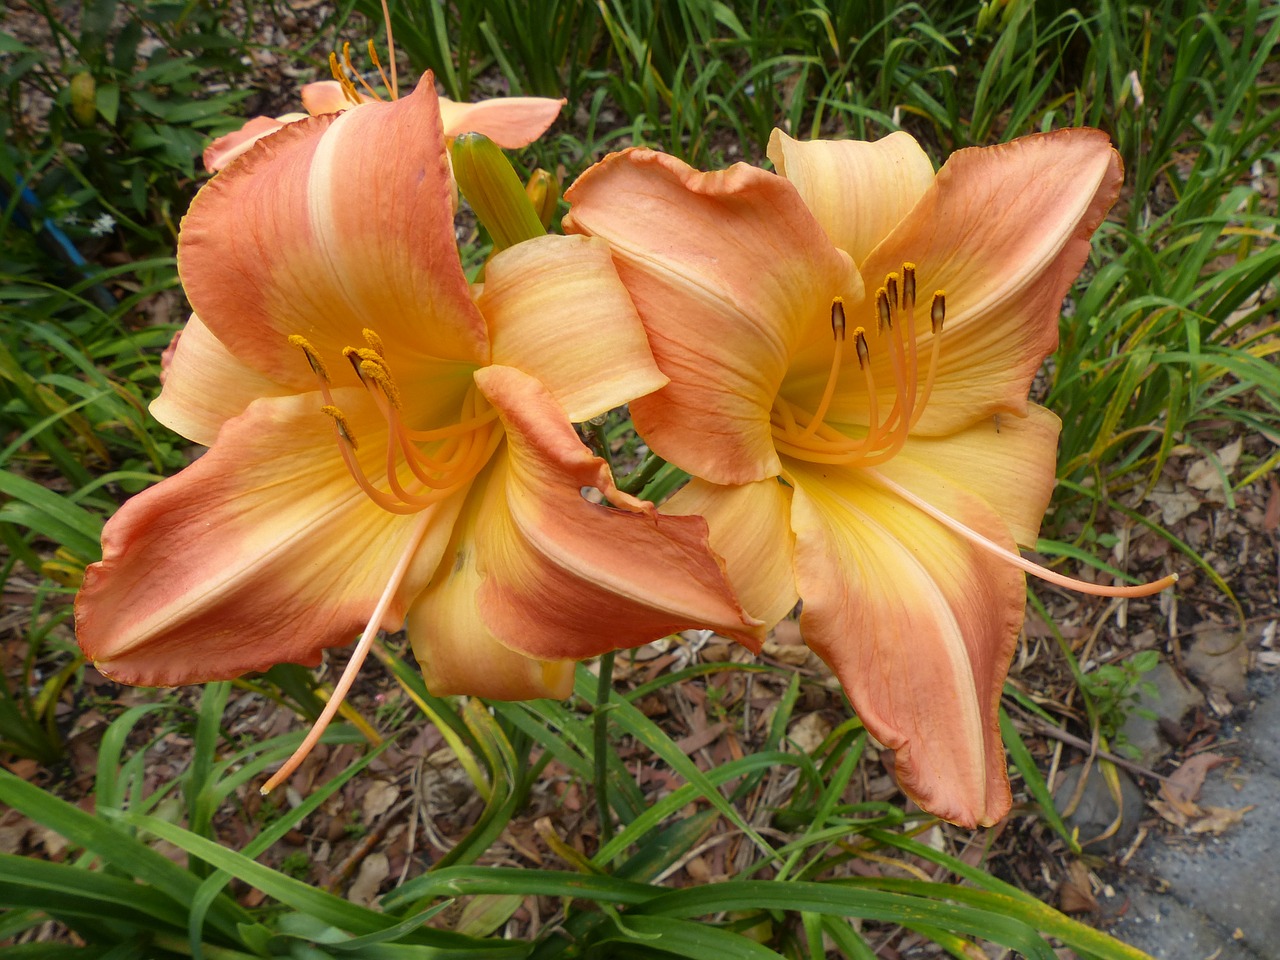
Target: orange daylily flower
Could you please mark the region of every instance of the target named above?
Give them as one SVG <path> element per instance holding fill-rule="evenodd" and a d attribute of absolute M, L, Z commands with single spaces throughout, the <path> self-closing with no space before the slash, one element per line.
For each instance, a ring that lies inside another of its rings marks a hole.
<path fill-rule="evenodd" d="M 180 275 L 195 313 L 169 359 L 164 389 L 152 408 L 159 421 L 210 449 L 187 469 L 127 502 L 104 529 L 104 560 L 88 568 L 75 610 L 80 644 L 105 675 L 133 684 L 167 685 L 227 678 L 282 662 L 316 664 L 324 648 L 349 642 L 362 628 L 361 653 L 378 630 L 398 630 L 405 624 L 432 691 L 510 699 L 569 694 L 572 661 L 704 624 L 756 646 L 763 630 L 734 600 L 702 519 L 666 515 L 615 488 L 606 464 L 583 447 L 572 426 L 665 384 L 602 240 L 548 235 L 514 245 L 488 261 L 483 287 L 467 284 L 454 238 L 450 168 L 431 74 L 405 99 L 293 123 L 204 187 L 183 223 L 178 252 Z M 597 487 L 614 507 L 589 503 L 582 488 Z"/>
<path fill-rule="evenodd" d="M 992 824 L 1008 811 L 1011 798 L 998 724 L 999 697 L 1024 613 L 1024 569 L 1057 578 L 1020 558 L 1015 546 L 1033 544 L 1054 483 L 1058 419 L 1027 399 L 1031 380 L 1056 343 L 1060 302 L 1086 259 L 1090 236 L 1116 198 L 1122 175 L 1119 157 L 1098 130 L 1068 130 L 956 153 L 937 174 L 918 144 L 904 133 L 875 142 L 798 142 L 776 131 L 768 150 L 778 175 L 740 164 L 722 172 L 699 173 L 673 157 L 641 149 L 607 157 L 570 188 L 565 230 L 607 239 L 669 385 L 630 404 L 635 426 L 653 450 L 695 477 L 663 510 L 705 516 L 744 607 L 771 626 L 803 600 L 800 624 L 805 641 L 832 667 L 869 731 L 894 751 L 901 786 L 927 810 L 963 825 Z"/>
<path fill-rule="evenodd" d="M 514 97 L 498 98 L 472 103 L 459 103 L 439 96 L 439 110 L 446 138 L 470 132 L 483 134 L 504 149 L 517 149 L 527 146 L 539 138 L 556 119 L 566 101 L 540 97 Z M 277 117 L 258 116 L 250 119 L 240 129 L 214 139 L 202 154 L 206 170 L 217 172 L 244 153 L 259 140 L 298 120 L 342 112 L 365 103 L 377 102 L 375 97 L 360 93 L 348 84 L 330 80 L 308 83 L 301 88 L 301 98 L 305 113 L 293 112 Z"/>

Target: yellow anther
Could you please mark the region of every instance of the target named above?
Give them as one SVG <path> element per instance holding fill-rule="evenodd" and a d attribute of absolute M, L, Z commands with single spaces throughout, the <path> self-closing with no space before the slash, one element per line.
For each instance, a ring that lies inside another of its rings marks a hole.
<path fill-rule="evenodd" d="M 368 346 L 380 356 L 385 358 L 386 354 L 382 340 L 376 332 L 368 328 L 363 328 L 362 334 Z"/>
<path fill-rule="evenodd" d="M 936 335 L 941 333 L 945 317 L 945 292 L 941 290 L 934 292 L 930 315 L 932 332 Z"/>
<path fill-rule="evenodd" d="M 334 421 L 339 436 L 350 445 L 353 450 L 359 447 L 347 419 L 340 409 L 332 405 L 325 405 L 321 407 L 321 412 L 331 417 Z"/>
<path fill-rule="evenodd" d="M 831 306 L 831 325 L 834 339 L 845 340 L 845 333 L 846 323 L 843 298 L 839 296 L 833 298 Z"/>
<path fill-rule="evenodd" d="M 876 297 L 877 319 L 877 329 L 880 334 L 887 328 L 892 330 L 892 312 L 888 293 L 885 287 L 881 287 L 877 292 Z"/>
<path fill-rule="evenodd" d="M 394 380 L 385 364 L 379 360 L 365 359 L 359 363 L 359 372 L 363 381 L 372 381 L 378 385 L 393 407 L 400 410 L 402 406 L 400 396 Z"/>
<path fill-rule="evenodd" d="M 864 369 L 869 362 L 869 348 L 866 337 L 864 328 L 860 326 L 854 330 L 855 343 L 860 369 Z"/>
<path fill-rule="evenodd" d="M 895 308 L 900 304 L 899 295 L 899 274 L 895 272 L 891 272 L 886 277 L 884 287 L 891 308 Z"/>
<path fill-rule="evenodd" d="M 916 267 L 914 263 L 907 262 L 903 264 L 902 285 L 902 301 L 904 308 L 910 309 L 914 305 L 916 298 Z"/>
<path fill-rule="evenodd" d="M 288 336 L 288 343 L 302 350 L 313 372 L 325 383 L 331 382 L 327 369 L 319 355 L 306 338 L 296 334 Z"/>
<path fill-rule="evenodd" d="M 341 64 L 336 53 L 330 52 L 329 61 L 331 73 L 335 80 L 340 84 L 344 96 L 350 103 L 357 104 L 362 102 L 354 84 Z"/>

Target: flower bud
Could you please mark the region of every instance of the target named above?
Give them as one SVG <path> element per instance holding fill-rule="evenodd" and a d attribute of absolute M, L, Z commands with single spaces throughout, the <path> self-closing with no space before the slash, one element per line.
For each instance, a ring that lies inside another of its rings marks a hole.
<path fill-rule="evenodd" d="M 86 71 L 76 74 L 70 82 L 70 107 L 72 115 L 78 124 L 83 127 L 91 126 L 95 121 L 97 111 L 96 100 L 96 82 L 92 74 Z"/>
<path fill-rule="evenodd" d="M 501 250 L 525 240 L 544 235 L 546 231 L 514 169 L 501 150 L 488 138 L 476 133 L 467 133 L 456 138 L 450 150 L 455 180 L 459 189 L 493 239 L 495 250 Z"/>
<path fill-rule="evenodd" d="M 559 181 L 549 171 L 538 167 L 531 175 L 525 187 L 526 193 L 544 228 L 549 228 L 557 207 L 561 194 Z"/>

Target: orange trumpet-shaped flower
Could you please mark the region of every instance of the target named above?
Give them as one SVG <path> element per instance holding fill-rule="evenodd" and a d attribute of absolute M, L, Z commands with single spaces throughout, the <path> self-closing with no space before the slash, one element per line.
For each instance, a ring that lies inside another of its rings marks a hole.
<path fill-rule="evenodd" d="M 755 646 L 762 630 L 735 602 L 701 519 L 666 515 L 616 489 L 606 465 L 584 447 L 571 426 L 665 384 L 602 240 L 547 235 L 514 245 L 488 261 L 483 288 L 467 284 L 454 237 L 450 172 L 434 86 L 428 73 L 413 95 L 290 125 L 205 186 L 183 223 L 178 252 L 180 275 L 195 313 L 172 354 L 163 392 L 152 408 L 159 420 L 210 449 L 187 469 L 127 502 L 104 530 L 104 559 L 87 570 L 75 613 L 80 644 L 104 674 L 132 684 L 166 685 L 231 677 L 282 662 L 317 663 L 322 649 L 405 624 L 432 691 L 508 699 L 569 694 L 572 660 L 642 643 L 692 625 L 712 626 Z M 580 493 L 598 487 L 614 508 L 589 503 Z"/>
<path fill-rule="evenodd" d="M 999 698 L 1024 611 L 1024 562 L 1014 545 L 1033 544 L 1054 483 L 1058 420 L 1027 400 L 1031 379 L 1056 342 L 1059 304 L 1086 259 L 1090 236 L 1116 197 L 1122 177 L 1120 159 L 1100 131 L 1068 130 L 956 153 L 937 174 L 914 139 L 898 133 L 877 142 L 798 142 L 776 131 L 768 151 L 778 175 L 739 164 L 724 172 L 700 173 L 671 157 L 642 149 L 607 157 L 570 188 L 566 230 L 607 239 L 669 385 L 631 404 L 635 425 L 654 451 L 695 476 L 663 509 L 705 516 L 744 606 L 772 626 L 802 599 L 801 629 L 807 643 L 830 664 L 870 732 L 895 751 L 899 782 L 926 809 L 961 825 L 991 824 L 1008 810 L 1011 798 L 998 726 Z"/>

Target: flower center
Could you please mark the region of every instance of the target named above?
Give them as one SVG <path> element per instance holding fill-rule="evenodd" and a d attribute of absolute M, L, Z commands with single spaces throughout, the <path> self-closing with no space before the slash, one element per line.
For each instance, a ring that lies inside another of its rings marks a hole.
<path fill-rule="evenodd" d="M 771 411 L 771 430 L 778 452 L 807 462 L 871 467 L 889 461 L 899 452 L 922 415 L 931 394 L 939 362 L 945 313 L 945 292 L 935 291 L 930 307 L 931 338 L 927 372 L 921 388 L 916 322 L 916 269 L 913 263 L 904 263 L 901 274 L 890 272 L 875 296 L 877 344 L 888 344 L 894 391 L 893 405 L 883 417 L 865 327 L 857 326 L 853 332 L 855 351 L 867 398 L 867 426 L 865 436 L 851 437 L 825 422 L 844 363 L 846 324 L 843 299 L 835 297 L 831 309 L 831 324 L 835 344 L 829 374 L 817 407 L 810 412 L 778 395 Z"/>
<path fill-rule="evenodd" d="M 305 338 L 294 334 L 288 341 L 302 350 L 318 380 L 325 403 L 320 410 L 332 419 L 339 450 L 351 477 L 370 499 L 389 513 L 413 514 L 443 500 L 469 485 L 494 453 L 504 434 L 495 411 L 472 382 L 461 402 L 457 421 L 435 429 L 410 429 L 402 418 L 402 395 L 386 361 L 384 345 L 374 330 L 364 329 L 365 347 L 348 346 L 342 350 L 386 422 L 385 489 L 371 481 L 356 455 L 358 440 L 345 413 L 334 402 L 328 372 L 318 353 Z"/>

